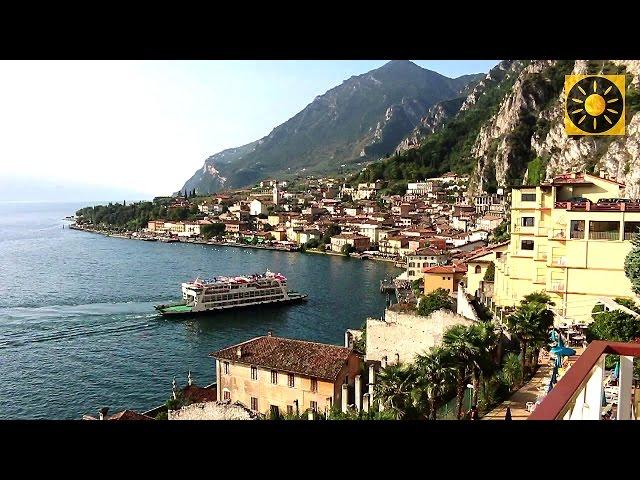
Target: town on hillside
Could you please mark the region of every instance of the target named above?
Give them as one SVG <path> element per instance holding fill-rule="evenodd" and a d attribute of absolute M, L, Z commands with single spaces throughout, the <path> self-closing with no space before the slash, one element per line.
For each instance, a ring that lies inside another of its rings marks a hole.
<path fill-rule="evenodd" d="M 526 185 L 472 196 L 468 194 L 468 178 L 452 173 L 407 184 L 404 192 L 389 191 L 383 181 L 350 185 L 341 179 L 310 177 L 293 181 L 264 180 L 250 189 L 229 191 L 204 197 L 191 192 L 156 200 L 141 211 L 155 218 L 136 217 L 134 205 L 127 216 L 112 205 L 112 211 L 79 210 L 75 228 L 146 240 L 178 241 L 326 253 L 394 262 L 403 269 L 397 277 L 381 282 L 380 291 L 388 293 L 387 306 L 378 318 L 363 319 L 362 328 L 346 330 L 343 346 L 283 338 L 272 331 L 211 353 L 213 383 L 198 388 L 190 377 L 182 389 L 174 382 L 167 403 L 142 414 L 126 411 L 100 419 L 139 415 L 146 418 L 191 419 L 323 418 L 344 419 L 431 418 L 511 419 L 538 418 L 636 419 L 640 398 L 634 374 L 633 356 L 640 356 L 640 348 L 629 342 L 640 337 L 640 310 L 634 301 L 640 282 L 625 265 L 640 249 L 631 243 L 640 228 L 640 201 L 626 198 L 623 185 L 608 178 L 584 173 L 567 173 L 535 186 Z M 582 378 L 569 393 L 553 387 L 566 375 Z M 609 326 L 613 318 L 623 326 L 614 333 Z M 618 360 L 605 362 L 606 353 L 621 355 Z M 584 353 L 599 348 L 599 357 Z"/>

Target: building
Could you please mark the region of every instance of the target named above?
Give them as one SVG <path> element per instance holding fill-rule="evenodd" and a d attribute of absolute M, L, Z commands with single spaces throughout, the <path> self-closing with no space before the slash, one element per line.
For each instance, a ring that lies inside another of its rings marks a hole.
<path fill-rule="evenodd" d="M 406 255 L 406 265 L 407 279 L 412 281 L 423 277 L 423 268 L 439 265 L 443 265 L 447 261 L 447 257 L 446 253 L 432 248 L 427 247 L 419 249 L 412 253 Z"/>
<path fill-rule="evenodd" d="M 409 239 L 404 236 L 389 236 L 379 240 L 379 251 L 385 254 L 395 256 L 400 256 L 404 253 L 407 253 L 409 249 Z"/>
<path fill-rule="evenodd" d="M 428 267 L 423 269 L 424 287 L 424 294 L 428 294 L 440 288 L 441 288 L 447 291 L 452 295 L 457 293 L 459 283 L 461 282 L 467 270 L 466 266 L 459 264 L 455 264 L 453 265 L 448 265 Z"/>
<path fill-rule="evenodd" d="M 492 263 L 495 267 L 495 261 L 501 257 L 507 249 L 509 242 L 503 242 L 495 245 L 486 247 L 466 259 L 467 267 L 467 291 L 474 296 L 478 296 L 481 281 L 483 281 L 488 269 Z"/>
<path fill-rule="evenodd" d="M 249 208 L 249 213 L 251 216 L 266 215 L 268 212 L 268 206 L 273 204 L 272 202 L 256 199 L 251 201 Z"/>
<path fill-rule="evenodd" d="M 493 213 L 486 213 L 478 218 L 476 224 L 478 228 L 487 230 L 488 231 L 492 231 L 496 229 L 502 222 L 504 218 L 504 216 Z"/>
<path fill-rule="evenodd" d="M 331 246 L 331 250 L 338 253 L 342 251 L 342 247 L 347 244 L 352 246 L 356 251 L 361 252 L 370 249 L 370 238 L 357 233 L 347 232 L 334 236 L 330 238 Z"/>
<path fill-rule="evenodd" d="M 360 358 L 353 349 L 313 342 L 276 337 L 269 334 L 209 354 L 216 359 L 217 389 L 218 398 L 232 402 L 239 402 L 254 411 L 265 414 L 285 414 L 302 413 L 310 409 L 319 412 L 324 412 L 334 404 L 341 405 L 343 393 L 352 394 L 356 376 L 360 373 Z"/>
<path fill-rule="evenodd" d="M 635 298 L 624 272 L 624 259 L 632 247 L 630 239 L 640 227 L 640 202 L 619 202 L 614 200 L 624 195 L 624 185 L 608 179 L 586 174 L 573 174 L 559 176 L 539 186 L 524 186 L 512 189 L 511 238 L 507 251 L 496 263 L 493 303 L 500 307 L 514 307 L 530 292 L 545 290 L 556 304 L 554 308 L 558 321 L 591 321 L 591 310 L 600 297 L 614 297 Z"/>
<path fill-rule="evenodd" d="M 442 187 L 438 184 L 432 181 L 426 181 L 422 182 L 407 183 L 407 195 L 413 195 L 420 196 L 429 195 L 435 192 L 442 190 Z"/>

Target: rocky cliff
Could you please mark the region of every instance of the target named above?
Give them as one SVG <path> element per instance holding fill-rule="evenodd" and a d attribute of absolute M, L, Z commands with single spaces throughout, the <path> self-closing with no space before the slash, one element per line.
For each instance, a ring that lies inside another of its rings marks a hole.
<path fill-rule="evenodd" d="M 535 162 L 537 168 L 542 168 L 542 179 L 548 179 L 557 174 L 569 171 L 583 171 L 604 175 L 627 185 L 627 195 L 640 196 L 640 124 L 638 94 L 640 62 L 623 60 L 583 60 L 573 61 L 532 61 L 521 71 L 509 94 L 504 98 L 497 113 L 482 128 L 474 144 L 472 151 L 477 160 L 476 178 L 479 188 L 486 190 L 490 184 L 507 185 L 526 183 L 531 180 L 528 169 L 530 162 Z M 564 74 L 592 74 L 596 73 L 615 74 L 627 74 L 627 96 L 626 109 L 627 131 L 625 136 L 566 136 L 564 129 Z"/>

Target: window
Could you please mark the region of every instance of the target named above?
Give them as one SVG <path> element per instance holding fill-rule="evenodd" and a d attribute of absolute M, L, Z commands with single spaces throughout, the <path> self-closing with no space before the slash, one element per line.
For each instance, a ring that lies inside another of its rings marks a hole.
<path fill-rule="evenodd" d="M 225 374 L 229 374 L 229 363 L 230 362 L 226 361 L 224 362 L 223 363 L 223 373 Z"/>
<path fill-rule="evenodd" d="M 254 397 L 251 397 L 251 410 L 258 411 L 258 398 Z"/>
<path fill-rule="evenodd" d="M 278 418 L 280 416 L 279 413 L 279 407 L 275 405 L 270 405 L 270 410 L 271 414 L 274 418 Z"/>
<path fill-rule="evenodd" d="M 311 391 L 313 392 L 317 392 L 318 388 L 318 383 L 317 379 L 313 378 L 311 380 Z"/>
<path fill-rule="evenodd" d="M 442 280 L 446 280 L 446 276 L 445 278 L 443 275 Z"/>
<path fill-rule="evenodd" d="M 289 373 L 288 376 L 288 386 L 291 387 L 295 387 L 295 375 L 291 373 Z"/>
<path fill-rule="evenodd" d="M 451 278 L 452 277 L 447 277 L 447 280 L 450 280 Z"/>
<path fill-rule="evenodd" d="M 534 217 L 522 217 L 521 220 L 521 226 L 526 227 L 533 227 L 534 225 Z"/>
<path fill-rule="evenodd" d="M 251 366 L 251 379 L 253 380 L 257 380 L 258 378 L 258 370 L 256 366 Z"/>
<path fill-rule="evenodd" d="M 524 250 L 532 251 L 534 248 L 534 241 L 532 240 L 522 240 L 521 243 L 521 249 Z"/>
<path fill-rule="evenodd" d="M 585 220 L 571 220 L 570 227 L 570 239 L 584 239 L 585 233 L 584 229 L 585 229 Z"/>
<path fill-rule="evenodd" d="M 278 375 L 277 371 L 273 370 L 271 372 L 271 383 L 273 384 L 277 384 L 278 382 Z"/>
<path fill-rule="evenodd" d="M 480 274 L 482 270 L 480 265 L 476 265 L 474 270 L 475 274 Z"/>
<path fill-rule="evenodd" d="M 294 411 L 293 410 L 293 406 L 291 405 L 286 405 L 287 415 L 293 415 Z"/>
<path fill-rule="evenodd" d="M 502 252 L 496 252 L 496 259 L 497 259 L 501 258 L 502 254 Z"/>
<path fill-rule="evenodd" d="M 314 411 L 314 412 L 317 411 L 317 402 L 315 401 L 310 401 L 310 409 Z"/>
<path fill-rule="evenodd" d="M 589 221 L 589 238 L 597 240 L 619 240 L 619 236 L 620 222 L 610 221 Z"/>
<path fill-rule="evenodd" d="M 624 225 L 624 240 L 631 240 L 634 234 L 638 233 L 640 228 L 640 222 L 626 222 L 625 220 Z"/>
<path fill-rule="evenodd" d="M 231 398 L 230 391 L 228 389 L 224 389 L 223 392 L 223 400 L 230 400 Z"/>
<path fill-rule="evenodd" d="M 532 202 L 536 201 L 536 193 L 522 193 L 521 196 L 521 201 L 526 202 Z"/>

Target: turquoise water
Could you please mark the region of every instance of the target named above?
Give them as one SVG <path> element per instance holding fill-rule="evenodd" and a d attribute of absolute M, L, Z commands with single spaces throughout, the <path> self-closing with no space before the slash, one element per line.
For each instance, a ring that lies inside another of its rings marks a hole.
<path fill-rule="evenodd" d="M 74 213 L 82 204 L 0 204 L 0 419 L 36 418 L 75 419 L 108 405 L 113 412 L 126 408 L 142 411 L 167 401 L 174 375 L 179 384 L 185 384 L 188 370 L 199 386 L 215 382 L 214 361 L 207 355 L 216 349 L 273 331 L 275 335 L 342 344 L 345 328 L 359 328 L 367 316 L 381 316 L 386 298 L 379 293 L 379 279 L 400 272 L 391 264 L 321 255 L 116 239 L 62 228 L 63 217 Z M 267 268 L 287 275 L 291 289 L 310 294 L 308 303 L 257 310 L 245 310 L 183 320 L 167 320 L 156 316 L 152 305 L 181 298 L 180 282 L 200 276 L 260 272 Z"/>

